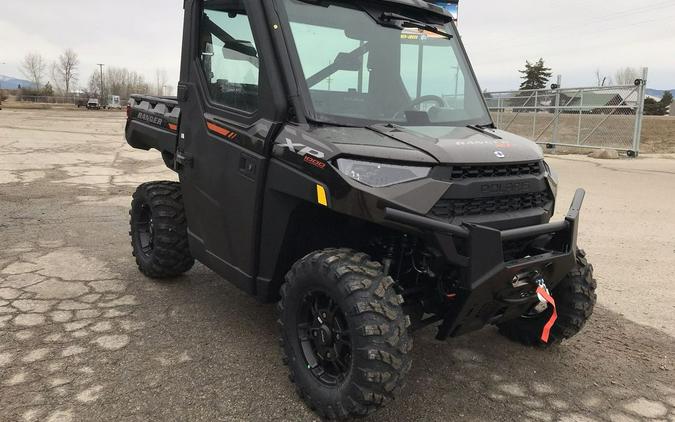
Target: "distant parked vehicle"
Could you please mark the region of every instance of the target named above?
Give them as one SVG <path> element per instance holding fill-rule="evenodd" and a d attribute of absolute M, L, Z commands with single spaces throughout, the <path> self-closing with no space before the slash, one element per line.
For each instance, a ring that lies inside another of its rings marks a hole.
<path fill-rule="evenodd" d="M 107 104 L 105 106 L 106 109 L 116 109 L 121 110 L 122 108 L 121 100 L 120 96 L 114 95 L 109 95 L 108 98 Z"/>
<path fill-rule="evenodd" d="M 99 100 L 94 98 L 90 98 L 87 103 L 86 105 L 87 109 L 92 110 L 100 110 L 101 108 Z"/>

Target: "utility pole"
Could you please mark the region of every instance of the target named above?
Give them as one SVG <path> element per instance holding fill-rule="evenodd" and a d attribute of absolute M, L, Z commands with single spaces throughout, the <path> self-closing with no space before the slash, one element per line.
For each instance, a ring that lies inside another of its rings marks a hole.
<path fill-rule="evenodd" d="M 328 86 L 328 91 L 331 91 L 331 85 L 333 80 L 332 76 L 330 76 L 326 79 Z M 329 60 L 329 65 L 330 67 L 333 63 L 333 62 Z"/>
<path fill-rule="evenodd" d="M 103 70 L 104 64 L 97 64 L 100 68 L 100 84 L 101 88 L 100 95 L 101 105 L 103 105 L 104 85 L 103 74 Z"/>

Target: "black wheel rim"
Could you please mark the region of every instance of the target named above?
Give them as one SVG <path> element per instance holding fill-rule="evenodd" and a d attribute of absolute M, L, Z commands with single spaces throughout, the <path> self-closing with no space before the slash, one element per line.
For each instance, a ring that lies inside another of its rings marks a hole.
<path fill-rule="evenodd" d="M 344 381 L 351 369 L 352 363 L 352 344 L 351 335 L 344 314 L 337 304 L 327 293 L 317 291 L 307 293 L 302 301 L 299 311 L 297 329 L 301 348 L 308 370 L 321 382 L 328 385 L 337 385 Z"/>
<path fill-rule="evenodd" d="M 138 235 L 138 241 L 140 249 L 146 256 L 151 254 L 154 246 L 154 229 L 151 209 L 146 203 L 140 206 L 136 223 L 136 228 Z"/>

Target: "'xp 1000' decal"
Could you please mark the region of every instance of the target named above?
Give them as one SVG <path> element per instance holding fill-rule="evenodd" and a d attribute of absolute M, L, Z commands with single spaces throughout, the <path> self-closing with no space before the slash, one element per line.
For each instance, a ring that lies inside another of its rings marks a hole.
<path fill-rule="evenodd" d="M 292 152 L 297 154 L 303 157 L 309 155 L 319 159 L 324 159 L 326 155 L 322 152 L 302 144 L 297 143 L 293 143 L 293 141 L 286 137 L 286 143 L 280 145 L 284 148 L 288 148 Z"/>
<path fill-rule="evenodd" d="M 308 164 L 323 170 L 326 166 L 327 165 L 324 161 L 317 159 L 310 155 L 305 155 L 303 161 Z"/>

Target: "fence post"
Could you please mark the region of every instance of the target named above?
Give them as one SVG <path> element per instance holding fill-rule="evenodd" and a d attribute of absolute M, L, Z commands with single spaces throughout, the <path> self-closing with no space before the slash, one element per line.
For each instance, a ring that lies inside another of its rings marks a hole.
<path fill-rule="evenodd" d="M 537 117 L 538 109 L 538 92 L 540 91 L 535 91 L 535 97 L 534 106 L 535 104 L 534 112 L 532 134 L 532 138 L 533 140 L 536 136 Z"/>
<path fill-rule="evenodd" d="M 558 143 L 559 125 L 561 111 L 560 108 L 560 92 L 562 79 L 562 75 L 558 75 L 557 77 L 556 90 L 555 88 L 556 95 L 555 100 L 554 125 L 552 135 L 552 141 L 551 139 L 552 144 Z"/>
<path fill-rule="evenodd" d="M 648 68 L 644 67 L 643 70 L 642 79 L 636 81 L 636 85 L 638 85 L 638 97 L 637 101 L 635 129 L 633 140 L 633 154 L 636 158 L 639 153 L 643 118 L 644 116 L 644 104 L 646 93 L 646 87 L 648 76 Z"/>
<path fill-rule="evenodd" d="M 502 127 L 502 114 L 503 100 L 500 96 L 498 99 L 498 108 L 497 112 L 498 112 L 497 117 L 498 123 L 497 121 L 497 126 L 500 130 Z"/>
<path fill-rule="evenodd" d="M 584 91 L 581 91 L 581 95 L 579 111 L 579 117 L 577 135 L 577 145 L 580 145 L 581 138 L 582 124 L 583 109 L 584 103 Z"/>

